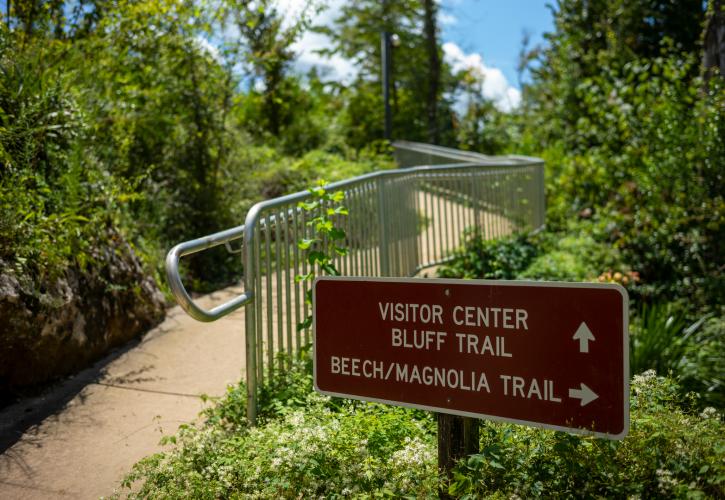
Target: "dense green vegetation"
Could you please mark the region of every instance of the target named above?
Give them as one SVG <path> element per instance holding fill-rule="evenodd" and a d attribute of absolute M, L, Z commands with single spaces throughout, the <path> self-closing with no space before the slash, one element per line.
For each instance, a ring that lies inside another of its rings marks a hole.
<path fill-rule="evenodd" d="M 722 77 L 709 77 L 700 67 L 704 13 L 700 2 L 561 2 L 556 9 L 556 31 L 548 35 L 548 45 L 523 53 L 522 68 L 528 67 L 532 81 L 524 86 L 522 107 L 506 115 L 481 98 L 467 98 L 468 108 L 461 117 L 452 111 L 452 100 L 463 94 L 473 97 L 477 76 L 468 72 L 454 74 L 441 56 L 433 1 L 387 2 L 382 13 L 377 2 L 367 1 L 344 6 L 333 26 L 315 28 L 331 36 L 328 53 L 353 58 L 361 69 L 350 84 L 323 82 L 314 70 L 303 77 L 291 73 L 292 43 L 308 28 L 315 5 L 308 6 L 287 23 L 270 0 L 253 5 L 239 0 L 216 2 L 53 2 L 33 1 L 12 2 L 0 31 L 2 150 L 0 251 L 4 264 L 32 275 L 61 272 L 65 265 L 85 265 L 99 224 L 118 226 L 154 269 L 170 244 L 239 223 L 253 200 L 301 188 L 322 174 L 328 181 L 388 165 L 381 136 L 379 17 L 388 31 L 398 34 L 392 91 L 393 137 L 424 140 L 491 153 L 514 152 L 543 156 L 547 161 L 548 226 L 553 231 L 566 231 L 570 219 L 589 218 L 594 238 L 619 248 L 654 296 L 670 300 L 686 294 L 697 307 L 722 303 L 723 203 L 721 187 L 725 148 L 722 138 L 724 94 Z M 234 259 L 219 252 L 188 260 L 188 277 L 200 287 L 230 280 Z"/>
<path fill-rule="evenodd" d="M 291 27 L 281 27 L 281 18 L 270 1 L 253 8 L 246 2 L 166 2 L 13 2 L 0 27 L 0 255 L 4 266 L 39 283 L 72 267 L 93 265 L 93 249 L 103 245 L 98 228 L 115 227 L 142 253 L 151 271 L 158 273 L 165 251 L 175 243 L 241 223 L 249 207 L 258 200 L 302 189 L 319 177 L 335 181 L 392 165 L 386 146 L 371 139 L 354 149 L 344 141 L 344 130 L 333 122 L 346 101 L 311 74 L 304 81 L 288 72 L 293 55 L 288 48 L 307 25 L 307 13 L 302 12 Z M 239 276 L 237 261 L 222 251 L 188 259 L 187 277 L 195 289 L 207 289 Z M 240 35 L 222 40 L 220 49 L 212 49 L 207 39 L 236 28 Z"/>
<path fill-rule="evenodd" d="M 706 86 L 698 63 L 700 59 L 696 20 L 697 2 L 679 2 L 658 8 L 657 2 L 626 3 L 582 10 L 579 2 L 563 3 L 557 17 L 557 32 L 550 37 L 551 46 L 547 49 L 522 113 L 530 109 L 531 129 L 522 128 L 523 143 L 540 151 L 551 165 L 547 201 L 549 205 L 548 220 L 553 229 L 565 228 L 566 220 L 589 217 L 594 223 L 590 232 L 598 240 L 621 250 L 626 262 L 637 271 L 653 300 L 667 300 L 685 296 L 695 307 L 723 304 L 722 258 L 724 237 L 722 176 L 725 163 L 725 142 L 722 138 L 725 97 L 722 78 L 711 79 Z"/>
<path fill-rule="evenodd" d="M 392 166 L 388 144 L 382 141 L 383 115 L 380 92 L 380 24 L 399 36 L 393 86 L 393 136 L 490 153 L 526 153 L 546 159 L 547 230 L 488 242 L 472 235 L 440 275 L 459 278 L 586 280 L 617 282 L 628 288 L 631 301 L 632 428 L 622 443 L 489 423 L 482 426 L 481 452 L 458 465 L 449 492 L 467 497 L 723 497 L 725 484 L 723 428 L 725 353 L 723 258 L 725 247 L 723 174 L 725 170 L 725 84 L 715 68 L 702 67 L 704 40 L 722 2 L 679 1 L 657 0 L 560 0 L 555 7 L 555 31 L 547 36 L 547 44 L 522 53 L 521 69 L 530 73 L 520 108 L 505 114 L 474 92 L 480 82 L 472 72 L 453 73 L 441 56 L 434 1 L 379 2 L 367 0 L 347 4 L 331 27 L 310 27 L 312 4 L 285 23 L 271 0 L 117 2 L 25 0 L 11 3 L 0 28 L 0 272 L 21 276 L 40 297 L 44 284 L 71 269 L 94 267 L 109 233 L 130 242 L 151 273 L 159 273 L 164 252 L 174 243 L 240 223 L 254 201 L 309 187 L 318 177 L 334 180 Z M 172 451 L 144 459 L 125 481 L 138 496 L 166 497 L 432 496 L 437 491 L 433 419 L 425 413 L 319 397 L 312 392 L 309 362 L 304 353 L 292 371 L 265 388 L 260 403 L 261 426 L 249 429 L 245 417 L 245 387 L 233 387 L 199 426 L 182 426 Z M 329 53 L 356 59 L 361 71 L 351 83 L 325 82 L 318 73 L 292 74 L 292 43 L 308 28 L 330 35 Z M 223 250 L 187 260 L 184 272 L 195 291 L 209 289 L 239 277 L 239 262 Z M 472 96 L 464 113 L 453 112 L 453 102 L 462 93 Z"/>

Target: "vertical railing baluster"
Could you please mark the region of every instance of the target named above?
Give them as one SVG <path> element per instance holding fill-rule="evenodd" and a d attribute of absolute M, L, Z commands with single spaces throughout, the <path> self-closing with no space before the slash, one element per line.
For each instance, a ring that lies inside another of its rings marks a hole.
<path fill-rule="evenodd" d="M 448 179 L 442 179 L 443 191 L 446 195 L 443 197 L 444 205 L 444 214 L 443 212 L 444 221 L 445 239 L 444 237 L 445 246 L 440 257 L 443 258 L 448 254 L 451 249 L 450 244 L 450 236 L 453 231 L 453 228 L 451 222 L 451 201 L 450 199 L 452 195 L 447 187 L 448 183 Z"/>
<path fill-rule="evenodd" d="M 304 317 L 307 318 L 312 314 L 312 309 L 313 305 L 309 303 L 308 298 L 309 292 L 311 289 L 311 284 L 309 280 L 303 280 L 303 296 L 305 297 L 304 306 Z M 314 234 L 314 228 L 310 224 L 311 220 L 315 216 L 311 213 L 308 221 L 305 216 L 304 234 L 306 239 L 311 239 Z M 307 345 L 310 341 L 310 329 L 306 327 L 303 331 L 304 344 Z M 312 271 L 317 271 L 315 265 L 308 262 L 306 257 L 306 263 L 305 274 L 306 274 Z"/>
<path fill-rule="evenodd" d="M 481 195 L 482 208 L 484 209 L 482 214 L 483 218 L 482 225 L 484 229 L 484 239 L 488 240 L 492 238 L 492 206 L 491 199 L 489 195 L 489 192 L 492 180 L 492 176 L 491 171 L 487 171 L 487 172 L 479 174 L 479 184 Z"/>
<path fill-rule="evenodd" d="M 455 187 L 456 197 L 457 195 L 457 201 L 454 207 L 456 210 L 456 234 L 453 236 L 455 241 L 453 247 L 456 248 L 460 247 L 462 243 L 463 234 L 465 227 L 464 221 L 465 199 L 462 188 L 461 179 L 461 174 L 456 174 L 453 178 L 452 182 Z"/>
<path fill-rule="evenodd" d="M 265 247 L 266 251 L 265 258 L 265 279 L 266 287 L 265 291 L 266 305 L 267 335 L 267 364 L 268 376 L 270 380 L 273 378 L 274 368 L 273 364 L 274 354 L 274 332 L 273 309 L 272 275 L 271 237 L 272 229 L 271 231 L 270 213 L 265 214 Z"/>
<path fill-rule="evenodd" d="M 245 336 L 246 380 L 247 384 L 246 391 L 246 400 L 247 417 L 250 422 L 255 422 L 257 410 L 256 405 L 257 386 L 259 382 L 257 368 L 257 352 L 256 323 L 255 312 L 256 302 L 253 300 L 244 306 L 245 315 Z M 255 267 L 255 257 L 258 240 L 253 232 L 251 241 L 250 242 L 248 236 L 244 242 L 244 283 L 245 291 L 255 290 L 255 276 L 259 273 Z"/>
<path fill-rule="evenodd" d="M 425 174 L 426 186 L 424 193 L 426 224 L 426 232 L 427 248 L 426 263 L 431 264 L 435 261 L 434 250 L 434 237 L 435 231 L 433 211 L 433 207 L 431 197 L 431 191 L 429 179 L 431 174 Z"/>
<path fill-rule="evenodd" d="M 299 350 L 301 346 L 301 333 L 298 328 L 301 321 L 300 285 L 296 277 L 301 274 L 300 252 L 298 245 L 300 237 L 300 218 L 299 213 L 300 209 L 294 204 L 291 209 L 292 214 L 293 236 L 293 254 L 294 270 L 292 279 L 294 283 L 294 315 L 295 321 L 294 326 L 296 346 Z"/>
<path fill-rule="evenodd" d="M 262 310 L 263 306 L 262 275 L 262 257 L 261 252 L 262 248 L 261 239 L 261 228 L 262 224 L 260 218 L 260 223 L 254 229 L 254 239 L 257 243 L 255 254 L 255 268 L 256 272 L 255 295 L 256 310 L 255 319 L 256 323 L 257 355 L 257 378 L 260 385 L 264 384 L 264 356 L 263 323 L 264 323 Z"/>
<path fill-rule="evenodd" d="M 277 313 L 275 316 L 275 321 L 277 337 L 277 342 L 274 356 L 284 351 L 283 311 L 282 306 L 283 293 L 282 280 L 281 255 L 281 248 L 280 243 L 281 239 L 280 222 L 280 211 L 275 211 L 274 215 L 275 219 L 274 230 L 275 242 L 274 246 L 275 274 L 275 279 L 273 287 L 276 287 L 276 301 Z M 277 356 L 280 373 L 284 368 L 284 364 L 281 356 Z"/>
<path fill-rule="evenodd" d="M 361 255 L 361 234 L 360 224 L 362 220 L 360 212 L 360 186 L 356 185 L 353 190 L 353 196 L 351 202 L 350 210 L 352 238 L 351 252 L 352 254 L 352 275 L 357 276 L 361 275 L 360 271 L 361 267 L 360 263 Z"/>
<path fill-rule="evenodd" d="M 441 198 L 442 198 L 440 186 L 440 182 L 439 178 L 436 178 L 435 197 L 437 206 L 436 219 L 438 231 L 437 240 L 437 247 L 435 253 L 435 259 L 438 260 L 442 257 L 442 250 L 444 243 L 444 232 L 443 234 L 444 227 L 444 223 L 442 215 L 441 206 Z"/>
<path fill-rule="evenodd" d="M 419 270 L 421 265 L 424 264 L 422 254 L 423 256 L 423 242 L 422 244 L 423 235 L 422 226 L 420 222 L 422 219 L 421 215 L 422 211 L 420 195 L 421 192 L 419 179 L 416 177 L 411 178 L 412 192 L 415 208 L 416 225 L 415 226 L 415 242 L 417 254 L 416 270 Z"/>
<path fill-rule="evenodd" d="M 293 349 L 292 328 L 292 295 L 291 290 L 293 279 L 291 275 L 292 263 L 290 257 L 290 229 L 289 225 L 290 217 L 290 211 L 289 206 L 284 206 L 281 212 L 282 216 L 283 228 L 284 264 L 283 268 L 285 277 L 284 281 L 285 287 L 285 308 L 283 318 L 286 319 L 286 339 L 288 359 L 288 367 L 291 367 Z"/>

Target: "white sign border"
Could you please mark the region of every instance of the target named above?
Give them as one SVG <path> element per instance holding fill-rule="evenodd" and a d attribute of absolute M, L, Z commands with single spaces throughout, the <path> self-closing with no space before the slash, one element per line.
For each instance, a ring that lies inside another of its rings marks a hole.
<path fill-rule="evenodd" d="M 487 280 L 435 278 L 413 278 L 342 276 L 317 276 L 313 283 L 313 305 L 312 309 L 313 319 L 313 388 L 319 393 L 330 396 L 392 405 L 461 416 L 522 425 L 549 430 L 553 430 L 614 440 L 622 440 L 627 436 L 630 426 L 629 336 L 629 297 L 625 288 L 615 283 L 567 282 L 515 280 Z M 435 284 L 507 286 L 523 286 L 547 288 L 613 289 L 621 294 L 623 302 L 623 372 L 624 389 L 623 400 L 624 426 L 622 432 L 615 434 L 597 432 L 583 428 L 559 426 L 532 421 L 462 411 L 398 401 L 388 400 L 321 390 L 317 383 L 317 366 L 316 347 L 317 343 L 316 316 L 316 296 L 317 284 L 321 281 L 347 281 L 407 283 L 424 284 L 428 283 Z"/>

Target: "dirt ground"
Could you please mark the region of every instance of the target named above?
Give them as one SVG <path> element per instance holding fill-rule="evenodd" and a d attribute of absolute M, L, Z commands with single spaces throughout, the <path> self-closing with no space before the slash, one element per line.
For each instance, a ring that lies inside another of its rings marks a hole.
<path fill-rule="evenodd" d="M 158 444 L 162 436 L 175 433 L 180 424 L 193 421 L 205 405 L 199 395 L 221 396 L 227 385 L 237 382 L 243 375 L 245 355 L 244 336 L 244 311 L 240 310 L 214 323 L 201 323 L 189 317 L 178 306 L 169 310 L 166 320 L 135 343 L 117 351 L 87 370 L 67 380 L 38 397 L 22 401 L 0 412 L 0 445 L 0 499 L 33 499 L 64 498 L 87 499 L 110 495 L 136 461 L 163 448 Z M 241 291 L 233 287 L 199 299 L 200 304 L 220 303 Z"/>

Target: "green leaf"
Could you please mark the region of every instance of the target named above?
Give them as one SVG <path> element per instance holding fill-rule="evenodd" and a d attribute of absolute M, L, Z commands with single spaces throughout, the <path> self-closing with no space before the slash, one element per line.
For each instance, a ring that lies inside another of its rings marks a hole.
<path fill-rule="evenodd" d="M 311 326 L 313 320 L 312 316 L 309 316 L 297 325 L 297 331 L 301 331 L 307 329 Z"/>
<path fill-rule="evenodd" d="M 337 206 L 339 207 L 332 208 L 328 208 L 326 212 L 328 216 L 339 215 L 348 215 L 348 213 L 347 209 L 343 206 Z"/>
<path fill-rule="evenodd" d="M 327 274 L 333 276 L 339 276 L 340 274 L 339 270 L 333 265 L 327 262 L 320 264 L 321 269 Z"/>
<path fill-rule="evenodd" d="M 332 226 L 329 232 L 330 237 L 334 240 L 338 240 L 345 239 L 346 235 L 345 231 L 339 228 L 333 227 Z"/>
<path fill-rule="evenodd" d="M 326 220 L 321 216 L 317 216 L 315 217 L 306 223 L 307 226 L 313 226 L 320 222 Z"/>
<path fill-rule="evenodd" d="M 298 248 L 303 250 L 307 250 L 310 246 L 316 242 L 320 241 L 321 240 L 314 238 L 310 239 L 306 239 L 302 238 L 298 243 Z"/>
<path fill-rule="evenodd" d="M 314 273 L 315 272 L 311 271 L 310 272 L 304 275 L 296 275 L 294 279 L 295 283 L 299 283 L 303 281 L 308 281 L 314 277 Z"/>
<path fill-rule="evenodd" d="M 316 229 L 318 232 L 329 233 L 334 229 L 333 226 L 332 221 L 326 220 L 323 219 L 316 223 Z"/>
<path fill-rule="evenodd" d="M 300 202 L 298 203 L 298 207 L 306 211 L 310 211 L 314 210 L 319 206 L 319 202 L 318 201 L 315 201 L 311 202 Z"/>
<path fill-rule="evenodd" d="M 324 264 L 328 260 L 326 255 L 319 251 L 310 251 L 307 258 L 309 264 L 314 265 L 319 263 L 320 265 Z"/>

